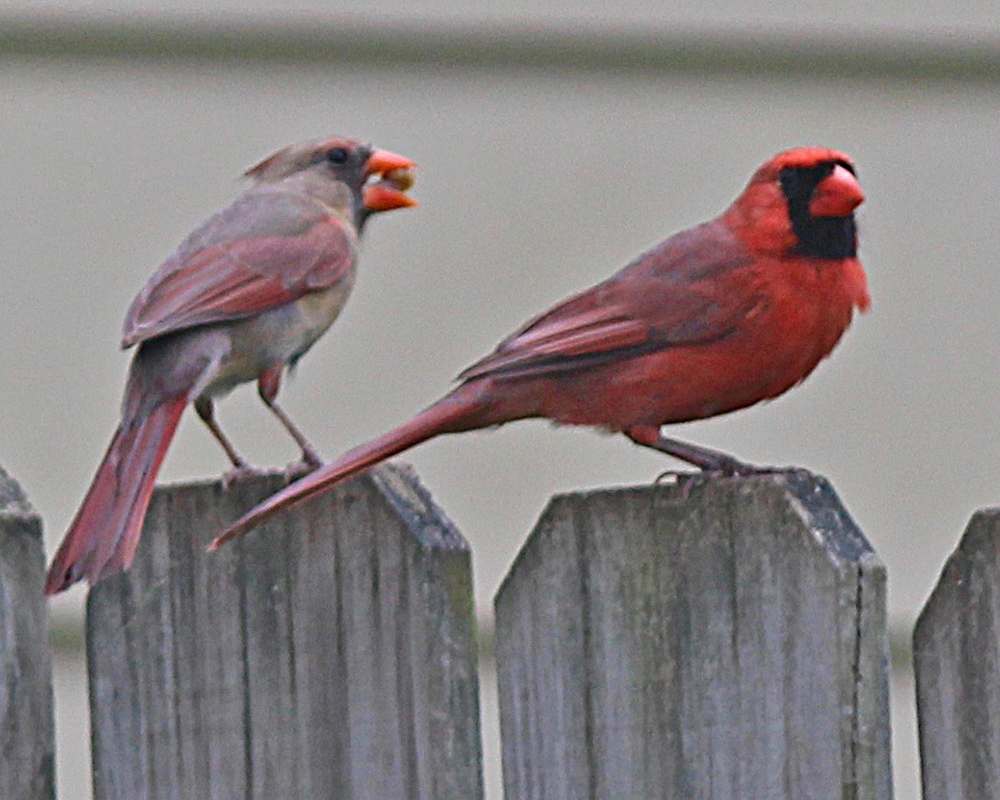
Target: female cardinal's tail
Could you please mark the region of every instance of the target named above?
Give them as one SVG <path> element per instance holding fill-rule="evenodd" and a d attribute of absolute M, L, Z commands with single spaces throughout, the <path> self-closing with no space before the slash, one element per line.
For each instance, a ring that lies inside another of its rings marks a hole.
<path fill-rule="evenodd" d="M 132 561 L 158 472 L 187 401 L 182 395 L 155 405 L 140 417 L 124 419 L 115 434 L 79 510 L 57 552 L 49 569 L 45 591 L 49 595 L 60 592 L 79 580 L 86 579 L 92 584 L 127 567 Z"/>
<path fill-rule="evenodd" d="M 489 408 L 482 402 L 480 388 L 471 384 L 464 384 L 407 422 L 349 451 L 334 461 L 320 468 L 273 495 L 226 528 L 209 546 L 209 550 L 214 550 L 230 539 L 240 535 L 267 519 L 286 506 L 296 503 L 328 488 L 388 458 L 440 434 L 460 431 L 482 426 L 481 413 Z M 507 420 L 497 420 L 491 424 L 497 424 Z"/>

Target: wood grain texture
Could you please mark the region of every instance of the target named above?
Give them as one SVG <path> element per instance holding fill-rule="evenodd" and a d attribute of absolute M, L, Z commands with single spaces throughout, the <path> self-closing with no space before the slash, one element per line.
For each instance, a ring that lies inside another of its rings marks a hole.
<path fill-rule="evenodd" d="M 681 478 L 678 484 L 557 496 L 546 509 L 496 597 L 497 651 L 506 800 L 604 798 L 751 800 L 755 798 L 885 800 L 891 797 L 885 571 L 826 481 L 798 470 L 744 478 Z"/>
<path fill-rule="evenodd" d="M 970 521 L 958 547 L 946 563 L 937 584 L 918 619 L 913 638 L 923 793 L 924 800 L 950 800 L 954 798 L 1000 798 L 1000 508 L 978 511 Z"/>
<path fill-rule="evenodd" d="M 160 488 L 155 493 L 135 563 L 130 570 L 93 588 L 88 601 L 88 635 L 96 800 L 220 798 L 379 800 L 387 798 L 478 798 L 482 796 L 475 630 L 470 556 L 466 543 L 406 467 L 384 466 L 297 506 L 215 554 L 203 549 L 220 528 L 282 485 L 280 475 L 242 480 L 226 491 L 217 483 Z"/>
<path fill-rule="evenodd" d="M 44 596 L 44 562 L 41 522 L 15 481 L 0 468 L 0 797 L 4 800 L 46 800 L 54 798 L 54 722 L 47 612 Z"/>

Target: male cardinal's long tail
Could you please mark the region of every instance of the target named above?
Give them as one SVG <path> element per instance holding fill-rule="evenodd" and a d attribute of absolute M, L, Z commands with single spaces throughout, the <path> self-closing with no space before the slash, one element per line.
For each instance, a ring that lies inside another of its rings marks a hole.
<path fill-rule="evenodd" d="M 485 407 L 476 388 L 467 384 L 460 387 L 408 421 L 368 442 L 347 452 L 334 461 L 321 467 L 273 495 L 226 528 L 208 547 L 211 551 L 270 517 L 282 507 L 305 499 L 375 464 L 440 434 L 467 430 L 472 427 L 479 427 L 478 417 Z"/>
<path fill-rule="evenodd" d="M 187 402 L 186 396 L 182 395 L 157 404 L 140 417 L 123 420 L 112 440 L 81 506 L 52 562 L 47 578 L 45 592 L 50 595 L 60 592 L 79 580 L 86 579 L 92 584 L 128 566 L 133 558 L 158 472 Z"/>

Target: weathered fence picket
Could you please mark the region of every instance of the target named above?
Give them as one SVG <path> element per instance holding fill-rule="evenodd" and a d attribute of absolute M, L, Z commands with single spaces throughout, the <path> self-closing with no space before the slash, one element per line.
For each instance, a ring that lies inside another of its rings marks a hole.
<path fill-rule="evenodd" d="M 885 570 L 826 482 L 799 470 L 768 475 L 727 479 L 687 478 L 677 484 L 559 496 L 549 504 L 496 597 L 496 636 L 505 794 L 506 800 L 602 798 L 718 798 L 887 800 L 891 797 Z"/>
<path fill-rule="evenodd" d="M 947 560 L 937 584 L 918 619 L 913 639 L 921 761 L 921 774 L 924 800 L 943 800 L 1000 797 L 1000 508 L 978 511 L 971 520 L 954 554 Z"/>
<path fill-rule="evenodd" d="M 16 483 L 0 468 L 0 797 L 4 800 L 51 800 L 55 795 L 54 770 L 53 703 L 47 617 L 43 593 L 44 569 L 41 521 Z"/>
<path fill-rule="evenodd" d="M 470 554 L 464 541 L 407 469 L 386 465 L 294 509 L 236 543 L 208 556 L 203 549 L 221 525 L 281 486 L 280 476 L 242 480 L 226 492 L 218 482 L 156 490 L 134 566 L 127 572 L 97 585 L 88 601 L 88 658 L 90 674 L 95 800 L 253 798 L 270 800 L 476 798 L 482 797 L 475 631 Z"/>

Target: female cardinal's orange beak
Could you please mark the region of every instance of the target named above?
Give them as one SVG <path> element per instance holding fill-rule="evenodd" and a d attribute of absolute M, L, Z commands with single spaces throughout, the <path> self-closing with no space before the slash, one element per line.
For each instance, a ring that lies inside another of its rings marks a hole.
<path fill-rule="evenodd" d="M 376 149 L 371 152 L 365 164 L 366 174 L 384 173 L 391 170 L 402 169 L 408 169 L 416 166 L 415 162 L 405 157 L 386 150 Z"/>
<path fill-rule="evenodd" d="M 416 206 L 418 202 L 404 193 L 414 184 L 413 168 L 416 163 L 405 157 L 386 150 L 376 149 L 370 155 L 365 165 L 366 175 L 380 174 L 382 179 L 371 185 L 364 187 L 363 194 L 364 207 L 369 211 L 383 211 L 399 208 Z"/>

